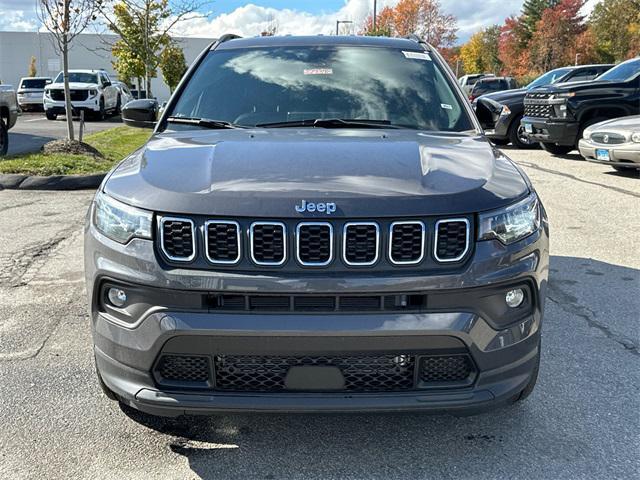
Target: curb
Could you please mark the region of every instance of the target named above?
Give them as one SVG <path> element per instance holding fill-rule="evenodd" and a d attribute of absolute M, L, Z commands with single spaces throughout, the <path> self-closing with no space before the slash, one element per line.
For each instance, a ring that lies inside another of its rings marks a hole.
<path fill-rule="evenodd" d="M 64 175 L 42 176 L 32 176 L 20 174 L 0 174 L 0 190 L 7 189 L 32 190 L 71 190 L 94 189 L 98 188 L 107 173 L 102 174 L 86 175 Z"/>

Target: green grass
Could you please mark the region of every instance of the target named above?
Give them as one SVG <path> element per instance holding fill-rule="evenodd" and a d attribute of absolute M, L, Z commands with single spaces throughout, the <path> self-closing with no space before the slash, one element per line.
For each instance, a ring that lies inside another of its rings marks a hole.
<path fill-rule="evenodd" d="M 99 159 L 92 156 L 83 155 L 45 154 L 40 152 L 8 157 L 4 160 L 0 159 L 0 173 L 13 173 L 44 176 L 55 175 L 88 174 L 105 173 L 110 170 L 112 166 L 143 145 L 151 135 L 149 130 L 120 126 L 90 135 L 85 136 L 84 141 L 100 151 L 104 155 L 105 159 Z"/>

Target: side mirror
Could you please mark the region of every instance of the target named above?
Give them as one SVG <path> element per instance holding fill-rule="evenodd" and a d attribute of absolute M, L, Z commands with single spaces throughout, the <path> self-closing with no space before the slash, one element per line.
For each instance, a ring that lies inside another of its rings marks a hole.
<path fill-rule="evenodd" d="M 493 129 L 498 120 L 503 107 L 501 104 L 491 99 L 481 97 L 476 100 L 476 115 L 483 129 Z"/>
<path fill-rule="evenodd" d="M 158 108 L 158 101 L 151 99 L 143 99 L 139 100 L 133 100 L 124 105 L 122 109 L 122 120 L 126 125 L 139 128 L 154 128 L 157 122 Z"/>

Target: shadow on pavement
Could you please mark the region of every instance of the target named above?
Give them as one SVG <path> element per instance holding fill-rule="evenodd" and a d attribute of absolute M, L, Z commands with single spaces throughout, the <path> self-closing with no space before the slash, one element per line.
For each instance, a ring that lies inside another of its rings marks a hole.
<path fill-rule="evenodd" d="M 16 133 L 9 130 L 9 146 L 7 154 L 7 157 L 24 153 L 30 153 L 39 151 L 42 147 L 42 146 L 48 142 L 56 139 L 56 137 L 35 135 L 23 133 Z"/>
<path fill-rule="evenodd" d="M 413 413 L 375 414 L 246 414 L 168 418 L 153 417 L 124 406 L 121 410 L 135 422 L 167 436 L 167 448 L 185 457 L 197 478 L 418 478 L 560 478 L 562 471 L 573 478 L 589 478 L 593 462 L 606 470 L 611 443 L 625 437 L 626 426 L 633 425 L 634 408 L 627 397 L 636 395 L 633 386 L 611 398 L 611 389 L 634 384 L 634 375 L 628 364 L 638 358 L 637 318 L 640 303 L 640 270 L 584 258 L 552 256 L 540 379 L 531 397 L 522 403 L 500 406 L 494 411 L 467 417 Z M 590 374 L 583 375 L 588 364 Z M 621 289 L 629 295 L 619 296 Z"/>

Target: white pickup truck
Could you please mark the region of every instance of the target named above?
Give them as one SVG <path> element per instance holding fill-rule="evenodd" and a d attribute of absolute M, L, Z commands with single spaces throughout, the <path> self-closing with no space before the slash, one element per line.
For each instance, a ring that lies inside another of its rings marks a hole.
<path fill-rule="evenodd" d="M 12 128 L 16 123 L 19 112 L 16 93 L 15 89 L 10 85 L 0 85 L 0 156 L 6 155 L 8 148 L 8 130 Z"/>
<path fill-rule="evenodd" d="M 113 85 L 107 73 L 101 70 L 69 70 L 70 98 L 72 104 L 73 114 L 83 110 L 99 120 L 103 120 L 108 113 L 119 114 L 122 103 L 121 95 L 117 87 Z M 54 81 L 45 87 L 44 98 L 44 106 L 47 119 L 54 120 L 61 114 L 65 113 L 64 79 L 64 75 L 61 71 Z"/>

